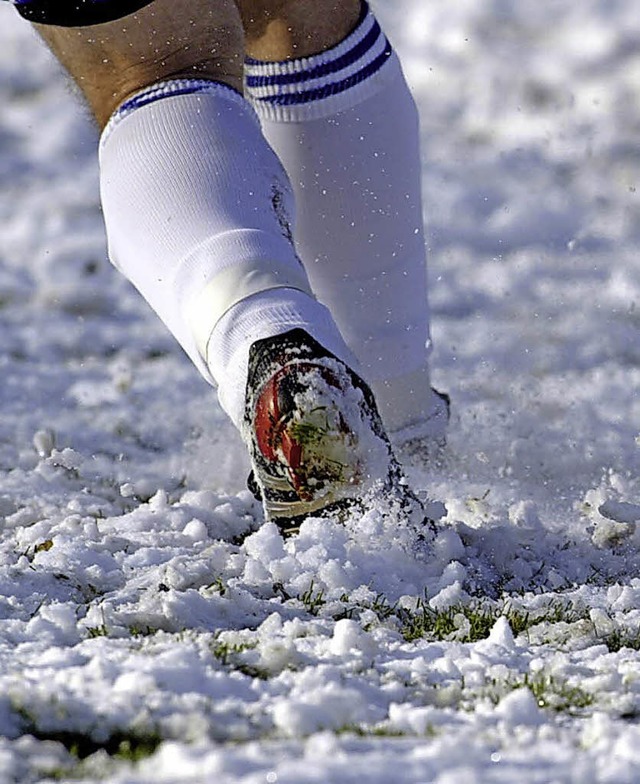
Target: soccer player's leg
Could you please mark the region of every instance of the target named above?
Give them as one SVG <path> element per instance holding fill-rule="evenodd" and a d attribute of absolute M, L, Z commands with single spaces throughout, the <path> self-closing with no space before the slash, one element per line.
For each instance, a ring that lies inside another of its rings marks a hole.
<path fill-rule="evenodd" d="M 296 244 L 318 298 L 330 308 L 344 337 L 360 361 L 376 395 L 384 422 L 399 441 L 420 437 L 441 440 L 448 417 L 448 398 L 431 390 L 429 374 L 430 337 L 421 189 L 421 167 L 417 110 L 396 56 L 370 8 L 358 0 L 343 3 L 339 25 L 333 12 L 334 0 L 262 0 L 262 14 L 250 14 L 250 0 L 238 0 L 247 34 L 246 93 L 259 114 L 264 132 L 287 170 L 295 192 L 297 205 Z M 313 30 L 333 25 L 334 40 L 322 48 Z"/>
<path fill-rule="evenodd" d="M 102 201 L 112 262 L 130 279 L 171 330 L 206 379 L 217 384 L 222 405 L 243 434 L 253 458 L 255 480 L 268 516 L 282 523 L 350 502 L 372 484 L 394 482 L 398 472 L 369 390 L 351 368 L 351 356 L 328 310 L 316 301 L 292 241 L 293 201 L 287 176 L 262 134 L 255 113 L 239 91 L 244 57 L 242 24 L 233 2 L 156 0 L 117 20 L 76 27 L 39 25 L 39 30 L 79 85 L 103 130 L 100 147 Z"/>

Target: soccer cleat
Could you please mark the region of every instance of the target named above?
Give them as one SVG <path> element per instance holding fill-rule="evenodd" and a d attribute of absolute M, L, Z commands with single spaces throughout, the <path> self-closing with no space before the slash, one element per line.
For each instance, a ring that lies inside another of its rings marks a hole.
<path fill-rule="evenodd" d="M 339 514 L 359 503 L 368 492 L 377 487 L 384 491 L 403 483 L 403 478 L 393 454 L 370 389 L 360 377 L 300 328 L 256 343 L 251 346 L 243 436 L 249 447 L 253 468 L 250 486 L 262 501 L 267 519 L 274 521 L 285 532 L 293 532 L 303 519 L 311 515 Z"/>

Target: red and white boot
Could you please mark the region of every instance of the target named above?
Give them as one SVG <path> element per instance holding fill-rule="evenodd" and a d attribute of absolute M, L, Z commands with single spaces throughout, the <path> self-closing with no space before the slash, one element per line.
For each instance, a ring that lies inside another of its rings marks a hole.
<path fill-rule="evenodd" d="M 398 492 L 415 507 L 419 502 L 408 489 L 392 450 L 370 389 L 358 375 L 300 328 L 254 343 L 250 352 L 243 436 L 248 446 L 253 465 L 251 488 L 262 500 L 266 517 L 276 523 L 286 533 L 295 532 L 305 517 L 339 514 L 358 504 L 371 492 Z"/>

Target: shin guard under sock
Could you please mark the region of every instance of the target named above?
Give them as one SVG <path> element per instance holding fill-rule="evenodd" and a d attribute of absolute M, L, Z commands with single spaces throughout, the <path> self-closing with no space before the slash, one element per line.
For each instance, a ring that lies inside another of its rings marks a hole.
<path fill-rule="evenodd" d="M 358 26 L 341 44 L 319 55 L 292 61 L 264 62 L 247 59 L 245 73 L 246 93 L 258 113 L 265 135 L 288 172 L 296 198 L 296 244 L 317 298 L 329 308 L 372 387 L 389 431 L 415 428 L 431 419 L 437 400 L 431 392 L 428 365 L 430 347 L 418 121 L 417 110 L 402 73 L 399 61 L 371 11 L 365 5 Z"/>

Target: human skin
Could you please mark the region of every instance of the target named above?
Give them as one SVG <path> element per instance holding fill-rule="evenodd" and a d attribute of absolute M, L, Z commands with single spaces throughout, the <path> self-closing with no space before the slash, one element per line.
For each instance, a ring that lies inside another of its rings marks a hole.
<path fill-rule="evenodd" d="M 246 55 L 262 60 L 275 61 L 308 56 L 335 46 L 355 27 L 360 13 L 360 0 L 236 0 L 155 0 L 139 11 L 115 21 L 86 27 L 63 27 L 35 24 L 36 29 L 79 87 L 101 128 L 105 125 L 117 107 L 133 94 L 160 81 L 179 78 L 200 78 L 224 83 L 241 92 L 243 79 L 243 62 Z"/>

